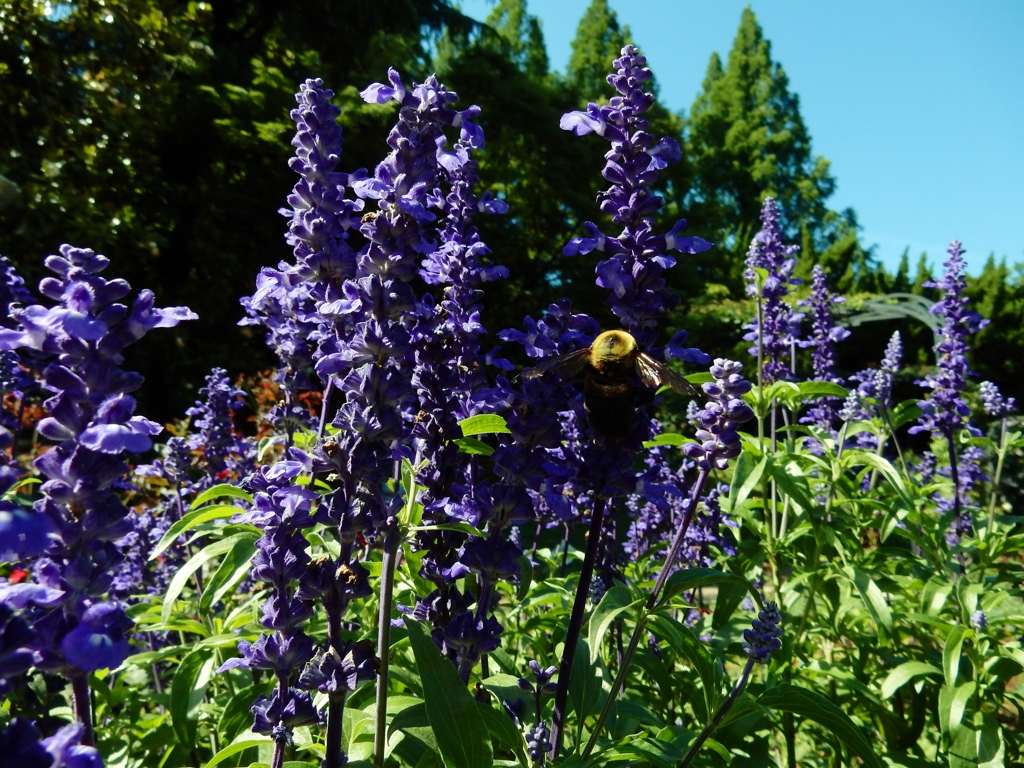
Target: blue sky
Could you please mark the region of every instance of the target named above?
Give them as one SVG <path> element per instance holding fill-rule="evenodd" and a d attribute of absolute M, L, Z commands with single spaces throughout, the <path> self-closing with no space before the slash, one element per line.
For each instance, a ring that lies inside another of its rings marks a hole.
<path fill-rule="evenodd" d="M 1017 0 L 916 0 L 861 0 L 845 3 L 804 0 L 756 0 L 750 4 L 772 48 L 772 58 L 784 67 L 811 135 L 813 152 L 829 158 L 838 186 L 829 204 L 834 208 L 854 207 L 862 227 L 862 239 L 890 269 L 895 267 L 905 247 L 910 247 L 912 270 L 921 251 L 938 266 L 951 239 L 963 241 L 970 271 L 976 275 L 991 252 L 1011 265 L 1024 261 L 1024 3 Z M 712 51 L 728 58 L 745 0 L 609 0 L 621 24 L 628 26 L 660 83 L 662 103 L 674 111 L 687 111 L 698 92 Z M 528 10 L 541 20 L 552 68 L 564 72 L 577 24 L 591 0 L 532 0 Z M 483 21 L 493 4 L 486 0 L 461 0 L 464 13 Z"/>

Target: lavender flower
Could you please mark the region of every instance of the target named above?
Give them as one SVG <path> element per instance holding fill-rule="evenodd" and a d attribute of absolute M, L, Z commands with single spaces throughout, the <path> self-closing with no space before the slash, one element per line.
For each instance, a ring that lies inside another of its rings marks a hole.
<path fill-rule="evenodd" d="M 850 333 L 845 327 L 835 325 L 832 310 L 833 305 L 843 303 L 846 298 L 833 294 L 828 288 L 825 272 L 821 265 L 815 265 L 812 271 L 812 290 L 810 298 L 800 304 L 811 308 L 812 336 L 808 343 L 812 350 L 812 365 L 814 373 L 814 380 L 842 384 L 842 378 L 835 375 L 835 344 L 849 337 Z"/>
<path fill-rule="evenodd" d="M 612 97 L 607 105 L 589 103 L 586 110 L 566 113 L 559 126 L 580 136 L 593 132 L 611 143 L 602 174 L 612 185 L 598 197 L 600 207 L 622 231 L 615 237 L 604 235 L 593 222 L 585 222 L 589 237 L 574 238 L 563 250 L 564 255 L 585 254 L 595 250 L 608 253 L 610 257 L 596 265 L 597 284 L 611 291 L 609 299 L 612 311 L 622 322 L 642 350 L 649 350 L 657 341 L 657 321 L 665 311 L 678 303 L 678 298 L 665 289 L 664 270 L 675 265 L 676 259 L 666 253 L 673 250 L 693 254 L 708 250 L 713 245 L 699 237 L 680 237 L 687 223 L 681 219 L 664 235 L 653 234 L 654 215 L 664 204 L 664 199 L 652 189 L 660 170 L 681 159 L 681 151 L 677 143 L 667 136 L 657 140 L 648 132 L 649 122 L 643 115 L 654 103 L 655 95 L 642 89 L 653 78 L 644 58 L 633 45 L 626 45 L 612 65 L 617 69 L 607 79 L 619 95 Z M 680 331 L 669 344 L 671 355 L 703 364 L 709 359 L 703 352 L 681 347 L 686 333 Z"/>
<path fill-rule="evenodd" d="M 288 741 L 291 728 L 318 721 L 309 693 L 291 687 L 292 673 L 313 657 L 313 641 L 301 628 L 313 612 L 312 599 L 305 599 L 293 589 L 292 582 L 306 574 L 310 559 L 306 553 L 307 543 L 300 531 L 316 523 L 310 509 L 316 493 L 291 483 L 305 466 L 292 450 L 292 458 L 261 469 L 245 481 L 254 494 L 252 506 L 245 519 L 263 530 L 252 565 L 252 579 L 269 584 L 270 596 L 262 607 L 261 626 L 268 630 L 253 643 L 243 641 L 238 645 L 243 657 L 229 660 L 219 671 L 237 667 L 272 670 L 276 684 L 271 696 L 261 695 L 253 706 L 254 732 L 269 733 L 278 742 Z"/>
<path fill-rule="evenodd" d="M 995 418 L 1005 418 L 1014 412 L 1016 405 L 1014 398 L 1004 398 L 996 385 L 988 381 L 980 383 L 979 392 L 986 414 Z"/>
<path fill-rule="evenodd" d="M 757 297 L 760 305 L 759 318 L 746 326 L 748 331 L 743 340 L 757 342 L 748 350 L 751 355 L 763 358 L 762 368 L 764 385 L 792 377 L 789 360 L 792 345 L 798 343 L 799 326 L 804 314 L 794 312 L 784 301 L 790 286 L 800 284 L 800 280 L 791 276 L 797 260 L 793 256 L 800 246 L 783 244 L 779 209 L 774 199 L 768 196 L 763 203 L 761 218 L 763 226 L 751 243 L 746 261 L 747 267 L 744 273 L 748 295 Z M 765 270 L 762 285 L 756 270 Z"/>
<path fill-rule="evenodd" d="M 0 729 L 0 753 L 9 764 L 21 768 L 103 768 L 103 761 L 95 748 L 81 744 L 85 728 L 74 724 L 63 727 L 53 736 L 40 740 L 38 732 L 32 723 L 22 718 L 15 717 L 5 729 Z"/>
<path fill-rule="evenodd" d="M 306 409 L 296 400 L 300 392 L 314 387 L 309 362 L 319 357 L 318 347 L 333 336 L 328 320 L 320 313 L 321 305 L 341 301 L 344 282 L 355 276 L 357 255 L 348 242 L 350 232 L 358 227 L 363 200 L 345 199 L 346 185 L 365 176 L 361 170 L 352 176 L 336 171 L 341 156 L 342 130 L 337 121 L 341 109 L 329 102 L 334 95 L 319 78 L 305 81 L 296 97 L 299 106 L 290 113 L 298 128 L 292 143 L 297 151 L 289 166 L 300 175 L 288 200 L 292 210 L 287 241 L 294 248 L 295 264 L 281 263 L 277 269 L 264 268 L 257 281 L 257 292 L 242 303 L 250 317 L 243 324 L 262 324 L 268 329 L 267 342 L 280 358 L 280 368 L 274 380 L 281 386 L 285 403 L 270 416 L 290 433 L 298 426 L 311 426 Z"/>
<path fill-rule="evenodd" d="M 825 272 L 821 265 L 815 265 L 812 274 L 812 291 L 809 300 L 801 301 L 799 305 L 811 307 L 812 334 L 807 343 L 812 349 L 813 380 L 838 384 L 843 384 L 843 379 L 835 374 L 835 345 L 850 336 L 849 330 L 834 324 L 832 306 L 846 301 L 844 297 L 834 295 L 828 289 Z M 839 399 L 832 397 L 824 397 L 818 399 L 801 422 L 815 424 L 820 428 L 832 433 L 838 416 L 837 409 Z"/>
<path fill-rule="evenodd" d="M 41 487 L 42 497 L 35 505 L 35 514 L 46 518 L 56 535 L 34 567 L 35 584 L 17 585 L 29 588 L 22 605 L 38 636 L 34 648 L 39 668 L 64 672 L 72 681 L 76 713 L 85 728 L 85 742 L 92 742 L 86 672 L 120 665 L 129 652 L 124 633 L 131 624 L 118 603 L 103 602 L 121 555 L 114 541 L 131 530 L 126 508 L 114 492 L 127 470 L 122 453 L 147 451 L 161 426 L 134 414 L 135 400 L 127 394 L 141 386 L 142 376 L 119 369 L 124 348 L 155 327 L 171 327 L 197 316 L 185 307 L 155 309 L 152 292 L 143 289 L 130 307 L 118 302 L 131 290 L 124 279 L 106 280 L 99 275 L 108 265 L 108 260 L 90 250 L 61 245 L 59 255 L 46 258 L 46 267 L 59 276 L 42 279 L 39 292 L 58 304 L 51 307 L 33 305 L 11 311 L 18 328 L 0 330 L 0 350 L 27 347 L 51 362 L 41 371 L 47 389 L 54 393 L 43 405 L 50 414 L 39 423 L 39 434 L 60 443 L 33 462 L 47 479 Z"/>
<path fill-rule="evenodd" d="M 971 412 L 960 393 L 966 388 L 966 377 L 971 373 L 967 366 L 967 335 L 976 332 L 988 324 L 978 313 L 968 309 L 969 299 L 963 294 L 966 287 L 965 263 L 962 257 L 963 250 L 959 241 L 952 241 L 943 278 L 937 282 L 929 281 L 924 285 L 941 289 L 944 297 L 931 308 L 930 312 L 943 318 L 944 324 L 939 333 L 941 339 L 936 348 L 939 370 L 918 383 L 932 390 L 927 399 L 918 403 L 924 412 L 919 425 L 911 428 L 912 433 L 928 431 L 950 441 L 957 431 L 963 428 Z"/>
<path fill-rule="evenodd" d="M 900 334 L 897 330 L 892 336 L 887 346 L 880 367 L 875 373 L 873 381 L 873 395 L 876 399 L 880 408 L 890 407 L 891 403 L 893 380 L 895 375 L 899 370 L 902 361 L 903 351 Z"/>
<path fill-rule="evenodd" d="M 695 461 L 702 470 L 714 468 L 722 470 L 727 468 L 729 459 L 738 456 L 742 449 L 737 425 L 754 418 L 753 410 L 740 398 L 751 389 L 750 383 L 739 374 L 742 367 L 740 363 L 718 357 L 710 369 L 715 381 L 702 385 L 709 399 L 704 408 L 698 415 L 700 426 L 696 435 L 700 443 L 689 443 L 682 448 L 685 455 Z"/>
<path fill-rule="evenodd" d="M 782 616 L 775 601 L 766 602 L 764 609 L 758 613 L 758 617 L 752 621 L 750 629 L 744 631 L 744 651 L 750 659 L 762 663 L 767 662 L 771 653 L 781 648 L 783 643 L 778 639 L 783 634 L 780 625 Z"/>
<path fill-rule="evenodd" d="M 217 480 L 223 480 L 232 475 L 246 474 L 254 469 L 254 447 L 238 434 L 234 426 L 232 414 L 244 405 L 245 391 L 232 386 L 225 370 L 221 368 L 214 368 L 206 378 L 206 386 L 199 390 L 206 398 L 185 412 L 193 418 L 193 427 L 198 430 L 188 438 L 188 449 L 202 451 L 200 465 L 206 472 L 205 484 Z"/>
<path fill-rule="evenodd" d="M 969 514 L 962 510 L 961 480 L 958 475 L 955 435 L 967 425 L 970 409 L 960 394 L 966 388 L 966 376 L 971 373 L 968 368 L 966 336 L 981 329 L 988 323 L 978 313 L 968 309 L 969 299 L 963 295 L 966 287 L 965 263 L 962 257 L 963 250 L 959 241 L 952 241 L 943 277 L 939 282 L 926 282 L 925 286 L 940 288 L 945 294 L 929 311 L 943 318 L 943 327 L 939 333 L 941 340 L 936 347 L 938 362 L 937 372 L 918 383 L 932 390 L 926 399 L 918 403 L 923 412 L 918 425 L 911 428 L 910 433 L 929 431 L 946 442 L 949 451 L 951 476 L 954 487 L 952 510 L 954 515 L 951 534 L 955 539 L 972 528 Z"/>
<path fill-rule="evenodd" d="M 976 631 L 980 631 L 988 626 L 988 622 L 987 617 L 984 611 L 980 609 L 971 614 L 969 622 Z"/>

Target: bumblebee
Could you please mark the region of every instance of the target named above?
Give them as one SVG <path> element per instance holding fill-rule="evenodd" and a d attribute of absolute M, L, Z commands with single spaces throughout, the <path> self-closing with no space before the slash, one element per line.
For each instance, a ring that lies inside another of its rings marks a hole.
<path fill-rule="evenodd" d="M 609 438 L 623 438 L 631 432 L 635 421 L 636 408 L 650 403 L 656 389 L 664 384 L 681 394 L 693 397 L 701 397 L 701 392 L 678 374 L 640 350 L 633 335 L 621 330 L 613 330 L 600 333 L 589 348 L 543 360 L 536 366 L 523 372 L 522 379 L 533 379 L 548 374 L 555 374 L 567 379 L 581 377 L 585 408 L 592 427 L 597 434 Z"/>

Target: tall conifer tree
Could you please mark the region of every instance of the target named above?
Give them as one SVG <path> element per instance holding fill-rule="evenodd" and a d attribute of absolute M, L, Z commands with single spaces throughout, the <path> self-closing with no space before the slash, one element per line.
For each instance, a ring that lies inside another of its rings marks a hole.
<path fill-rule="evenodd" d="M 769 195 L 778 199 L 787 239 L 798 239 L 805 227 L 818 250 L 825 249 L 844 220 L 852 225 L 852 211 L 840 216 L 828 210 L 825 203 L 836 187 L 826 158 L 811 155 L 811 139 L 800 113 L 798 96 L 790 91 L 787 76 L 781 65 L 772 61 L 770 45 L 749 6 L 743 13 L 734 45 L 725 68 L 717 54 L 711 56 L 702 91 L 693 105 L 688 123 L 687 155 L 694 174 L 689 206 L 694 224 L 718 239 L 743 240 L 739 233 L 755 228 L 763 199 Z M 746 243 L 735 242 L 735 250 L 743 251 Z"/>

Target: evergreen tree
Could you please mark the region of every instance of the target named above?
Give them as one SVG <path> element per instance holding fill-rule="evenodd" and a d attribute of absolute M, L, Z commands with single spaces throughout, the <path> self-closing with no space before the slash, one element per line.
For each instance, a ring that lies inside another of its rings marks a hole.
<path fill-rule="evenodd" d="M 609 8 L 607 0 L 593 0 L 581 18 L 571 48 L 571 54 L 565 77 L 566 82 L 572 91 L 580 95 L 581 100 L 578 106 L 583 107 L 590 101 L 606 102 L 610 91 L 606 80 L 613 60 L 618 57 L 624 45 L 634 43 L 628 26 L 620 27 L 617 16 L 613 10 Z"/>
<path fill-rule="evenodd" d="M 694 176 L 688 201 L 695 227 L 739 256 L 746 251 L 748 232 L 755 231 L 762 202 L 768 194 L 778 200 L 787 237 L 796 241 L 805 227 L 817 249 L 822 250 L 855 229 L 856 223 L 850 210 L 841 215 L 829 211 L 825 202 L 835 189 L 835 181 L 829 171 L 829 162 L 821 156 L 811 156 L 811 138 L 800 114 L 798 96 L 790 91 L 787 76 L 781 65 L 772 61 L 769 41 L 765 37 L 750 7 L 743 12 L 737 35 L 725 68 L 717 54 L 711 56 L 701 93 L 692 106 L 688 122 L 687 152 Z"/>

